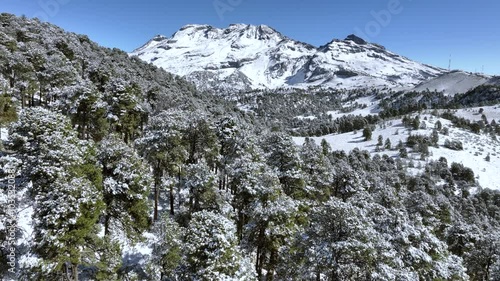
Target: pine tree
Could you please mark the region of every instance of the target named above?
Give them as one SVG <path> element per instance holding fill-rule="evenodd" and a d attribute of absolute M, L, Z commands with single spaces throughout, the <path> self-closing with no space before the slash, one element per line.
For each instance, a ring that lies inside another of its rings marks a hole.
<path fill-rule="evenodd" d="M 377 145 L 380 147 L 382 147 L 384 144 L 383 136 L 381 134 L 380 136 L 379 134 L 378 139 Z"/>
<path fill-rule="evenodd" d="M 370 141 L 372 138 L 372 131 L 370 127 L 365 127 L 363 131 L 363 136 L 365 140 L 366 141 Z"/>
<path fill-rule="evenodd" d="M 196 164 L 200 159 L 204 158 L 207 163 L 211 168 L 215 167 L 216 162 L 219 150 L 215 130 L 211 124 L 207 121 L 209 117 L 201 111 L 190 112 L 186 118 L 189 122 L 184 134 L 183 140 L 186 142 L 186 146 L 188 153 L 187 164 Z"/>
<path fill-rule="evenodd" d="M 387 138 L 384 145 L 384 148 L 390 150 L 392 149 L 392 145 L 390 140 L 391 139 Z"/>
<path fill-rule="evenodd" d="M 188 157 L 188 153 L 183 144 L 183 132 L 187 126 L 187 122 L 184 117 L 184 112 L 174 110 L 162 112 L 152 118 L 146 128 L 143 136 L 135 141 L 141 155 L 149 162 L 153 169 L 154 181 L 154 211 L 153 220 L 157 221 L 158 217 L 159 201 L 162 177 L 166 174 L 170 176 L 179 175 L 180 177 L 181 168 Z M 173 186 L 171 186 L 169 191 L 170 207 L 170 213 L 174 215 L 174 195 Z"/>
<path fill-rule="evenodd" d="M 411 128 L 414 130 L 418 130 L 421 124 L 420 119 L 420 118 L 421 117 L 417 116 L 412 120 L 411 124 Z"/>
<path fill-rule="evenodd" d="M 243 257 L 238 246 L 238 241 L 236 235 L 236 230 L 233 223 L 225 217 L 215 213 L 206 211 L 194 213 L 184 237 L 184 262 L 185 270 L 182 275 L 182 280 L 195 280 L 212 281 L 233 279 L 240 280 L 257 280 L 255 274 L 248 259 Z"/>
<path fill-rule="evenodd" d="M 301 162 L 298 150 L 292 139 L 290 137 L 275 133 L 267 137 L 263 142 L 262 146 L 269 166 L 277 169 L 278 177 L 285 193 L 290 196 L 295 197 L 303 196 L 303 192 L 304 185 L 303 176 L 300 170 Z M 323 155 L 327 156 L 331 151 L 331 149 L 325 140 L 322 144 Z"/>
<path fill-rule="evenodd" d="M 169 215 L 163 215 L 161 219 L 156 222 L 152 230 L 155 235 L 155 239 L 152 244 L 153 251 L 149 261 L 147 269 L 152 278 L 156 280 L 163 280 L 168 277 L 173 279 L 178 273 L 176 271 L 181 265 L 183 254 L 182 252 L 183 248 L 183 243 L 182 238 L 184 235 L 184 229 L 179 226 Z"/>
<path fill-rule="evenodd" d="M 274 280 L 274 276 L 280 260 L 280 248 L 286 245 L 288 237 L 296 232 L 297 225 L 295 220 L 295 216 L 300 217 L 297 204 L 287 196 L 283 194 L 277 184 L 277 181 L 271 177 L 268 176 L 263 179 L 261 188 L 255 199 L 245 211 L 249 217 L 249 221 L 245 228 L 244 239 L 243 244 L 251 245 L 256 252 L 256 259 L 255 268 L 259 279 L 263 277 L 263 269 L 267 272 L 265 276 L 266 280 Z"/>
<path fill-rule="evenodd" d="M 216 180 L 216 176 L 210 169 L 203 158 L 199 163 L 187 165 L 185 175 L 186 179 L 183 185 L 185 189 L 189 191 L 189 195 L 188 209 L 191 214 L 202 210 L 221 211 L 223 207 L 219 192 L 217 189 Z"/>
<path fill-rule="evenodd" d="M 34 183 L 30 193 L 34 201 L 35 241 L 33 249 L 43 261 L 33 268 L 35 276 L 57 276 L 66 270 L 71 270 L 72 280 L 78 280 L 78 268 L 93 245 L 89 240 L 97 231 L 96 225 L 103 205 L 101 196 L 102 184 L 101 174 L 97 168 L 94 150 L 90 144 L 79 140 L 72 130 L 68 119 L 61 115 L 50 111 L 38 108 L 31 108 L 24 111 L 17 122 L 12 125 L 12 133 L 9 140 L 10 147 L 21 155 L 25 164 L 23 174 Z"/>
<path fill-rule="evenodd" d="M 435 128 L 437 131 L 441 131 L 443 127 L 442 128 L 442 124 L 440 120 L 438 120 L 435 124 Z"/>
<path fill-rule="evenodd" d="M 374 270 L 373 266 L 376 259 L 374 245 L 378 239 L 375 235 L 372 224 L 360 208 L 334 198 L 312 210 L 310 224 L 303 236 L 304 241 L 300 243 L 304 248 L 306 259 L 306 271 L 308 276 L 307 280 L 326 278 L 329 280 L 356 280 L 356 278 L 370 278 L 371 274 Z"/>
<path fill-rule="evenodd" d="M 436 147 L 439 147 L 439 143 L 438 145 L 439 139 L 439 134 L 437 129 L 434 129 L 431 134 L 431 139 L 430 137 L 431 143 L 432 145 Z"/>
<path fill-rule="evenodd" d="M 153 178 L 149 171 L 149 167 L 145 165 L 132 148 L 127 145 L 116 136 L 110 135 L 99 144 L 98 151 L 98 159 L 102 166 L 103 184 L 103 196 L 105 205 L 104 220 L 104 225 L 105 235 L 109 235 L 113 232 L 114 228 L 124 231 L 128 238 L 138 238 L 149 226 L 149 219 L 148 196 L 153 183 Z"/>
<path fill-rule="evenodd" d="M 8 124 L 17 120 L 17 114 L 16 109 L 12 101 L 12 100 L 11 96 L 5 93 L 4 93 L 0 95 L 0 138 L 1 136 L 1 131 L 4 126 Z"/>
<path fill-rule="evenodd" d="M 334 181 L 332 164 L 329 159 L 322 153 L 321 148 L 317 146 L 313 139 L 306 138 L 305 141 L 300 150 L 300 155 L 302 166 L 302 173 L 304 174 L 305 184 L 315 187 L 312 189 L 308 189 L 304 195 L 308 198 L 323 201 L 330 196 L 330 190 L 332 182 Z"/>

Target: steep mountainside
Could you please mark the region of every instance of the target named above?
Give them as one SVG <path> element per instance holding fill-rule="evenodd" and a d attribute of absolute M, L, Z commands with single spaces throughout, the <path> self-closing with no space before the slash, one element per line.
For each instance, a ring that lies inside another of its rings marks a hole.
<path fill-rule="evenodd" d="M 174 73 L 186 77 L 202 88 L 235 89 L 245 90 L 258 88 L 303 87 L 320 85 L 329 87 L 350 89 L 371 87 L 384 88 L 411 88 L 430 78 L 435 77 L 445 72 L 444 70 L 415 62 L 387 50 L 380 45 L 369 43 L 353 35 L 348 36 L 345 40 L 334 40 L 323 46 L 317 47 L 288 38 L 272 28 L 264 25 L 257 26 L 240 24 L 234 24 L 223 30 L 207 25 L 187 25 L 183 27 L 171 37 L 157 36 L 131 54 Z"/>

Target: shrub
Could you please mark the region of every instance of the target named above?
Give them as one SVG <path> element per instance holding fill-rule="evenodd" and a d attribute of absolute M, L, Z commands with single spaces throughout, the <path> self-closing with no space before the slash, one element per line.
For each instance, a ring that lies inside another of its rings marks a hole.
<path fill-rule="evenodd" d="M 453 150 L 460 151 L 458 150 L 463 150 L 463 145 L 461 141 L 455 140 L 450 141 L 449 139 L 446 139 L 444 145 L 445 147 L 450 149 Z"/>

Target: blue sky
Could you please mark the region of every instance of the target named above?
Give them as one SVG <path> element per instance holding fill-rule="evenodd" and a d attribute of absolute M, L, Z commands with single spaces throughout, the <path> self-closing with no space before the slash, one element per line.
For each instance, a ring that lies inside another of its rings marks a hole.
<path fill-rule="evenodd" d="M 225 27 L 232 23 L 265 24 L 273 27 L 288 37 L 318 46 L 326 43 L 335 38 L 342 39 L 353 33 L 371 42 L 379 43 L 390 50 L 414 60 L 425 63 L 447 68 L 450 56 L 452 60 L 452 68 L 481 72 L 483 68 L 485 73 L 500 75 L 500 1 L 494 0 L 305 0 L 152 0 L 146 1 L 104 0 L 0 0 L 0 11 L 31 17 L 35 16 L 60 26 L 69 31 L 86 34 L 93 40 L 104 46 L 115 47 L 128 51 L 135 49 L 157 34 L 171 35 L 181 27 L 189 23 L 208 24 L 218 27 Z"/>

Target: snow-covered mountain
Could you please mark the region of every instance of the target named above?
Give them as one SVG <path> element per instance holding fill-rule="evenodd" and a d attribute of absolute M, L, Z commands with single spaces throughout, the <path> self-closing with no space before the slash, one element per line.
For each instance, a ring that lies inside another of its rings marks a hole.
<path fill-rule="evenodd" d="M 333 40 L 324 46 L 318 47 L 288 38 L 267 25 L 257 25 L 233 24 L 224 30 L 207 25 L 186 25 L 170 37 L 157 36 L 131 54 L 165 69 L 170 72 L 183 76 L 194 82 L 199 88 L 238 89 L 242 90 L 287 87 L 322 86 L 347 89 L 373 87 L 382 88 L 411 88 L 429 79 L 445 73 L 445 70 L 416 62 L 387 50 L 378 44 L 369 43 L 358 37 L 351 35 L 344 40 Z"/>

